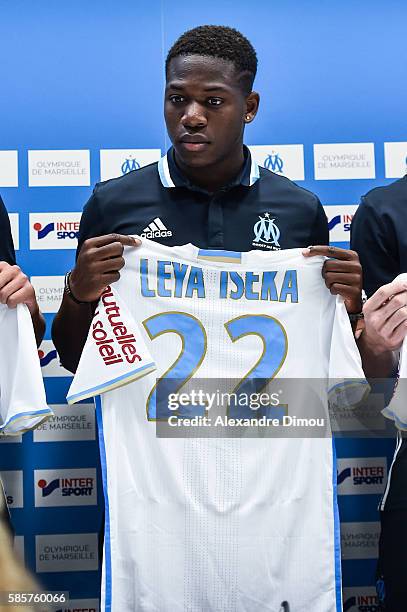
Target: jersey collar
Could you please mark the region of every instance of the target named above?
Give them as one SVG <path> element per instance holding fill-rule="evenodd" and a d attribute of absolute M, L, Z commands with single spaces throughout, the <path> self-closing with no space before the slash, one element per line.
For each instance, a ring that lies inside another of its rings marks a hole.
<path fill-rule="evenodd" d="M 196 191 L 202 191 L 206 193 L 204 190 L 193 184 L 184 176 L 176 164 L 174 156 L 174 150 L 172 146 L 164 157 L 162 157 L 158 163 L 158 170 L 161 182 L 165 188 L 184 187 Z M 242 170 L 233 181 L 226 186 L 226 189 L 241 185 L 249 187 L 253 185 L 260 177 L 258 165 L 252 157 L 249 149 L 244 144 L 244 151 L 245 161 Z"/>

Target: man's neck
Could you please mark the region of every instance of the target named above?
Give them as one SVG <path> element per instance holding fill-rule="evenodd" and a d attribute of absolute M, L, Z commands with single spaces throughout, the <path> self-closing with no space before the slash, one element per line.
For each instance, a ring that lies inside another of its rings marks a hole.
<path fill-rule="evenodd" d="M 222 161 L 212 165 L 201 168 L 194 168 L 184 164 L 175 153 L 175 161 L 182 174 L 188 178 L 191 183 L 211 193 L 218 191 L 232 182 L 242 170 L 243 165 L 245 160 L 244 156 L 243 145 L 235 154 Z"/>

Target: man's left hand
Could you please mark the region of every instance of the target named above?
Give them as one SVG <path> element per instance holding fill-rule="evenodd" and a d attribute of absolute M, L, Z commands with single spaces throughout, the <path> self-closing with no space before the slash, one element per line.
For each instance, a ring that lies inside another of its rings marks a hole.
<path fill-rule="evenodd" d="M 322 273 L 326 285 L 332 294 L 337 295 L 341 295 L 344 299 L 348 313 L 359 313 L 362 309 L 362 268 L 360 263 L 358 254 L 354 251 L 331 246 L 311 246 L 303 250 L 303 254 L 306 258 L 318 255 L 328 257 L 323 266 Z"/>
<path fill-rule="evenodd" d="M 26 303 L 30 311 L 31 315 L 35 314 L 38 310 L 38 306 L 34 290 L 28 278 L 17 265 L 11 265 L 4 261 L 0 263 L 0 303 L 5 304 L 11 308 L 15 308 L 19 303 Z"/>

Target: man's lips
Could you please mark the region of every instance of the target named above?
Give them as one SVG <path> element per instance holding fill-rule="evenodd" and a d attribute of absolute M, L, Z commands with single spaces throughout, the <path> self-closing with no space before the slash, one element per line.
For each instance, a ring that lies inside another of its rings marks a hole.
<path fill-rule="evenodd" d="M 192 152 L 196 152 L 204 150 L 209 144 L 209 142 L 198 142 L 180 141 L 180 145 L 185 149 L 188 151 Z"/>
<path fill-rule="evenodd" d="M 179 138 L 179 142 L 182 147 L 188 151 L 195 152 L 200 151 L 204 149 L 209 145 L 209 140 L 202 134 L 185 134 Z"/>

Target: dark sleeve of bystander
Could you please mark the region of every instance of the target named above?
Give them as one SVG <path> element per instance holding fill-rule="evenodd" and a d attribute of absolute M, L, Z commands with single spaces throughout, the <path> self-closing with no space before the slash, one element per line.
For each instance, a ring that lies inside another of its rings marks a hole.
<path fill-rule="evenodd" d="M 328 222 L 323 206 L 318 199 L 318 203 L 314 223 L 312 227 L 310 239 L 310 243 L 303 246 L 322 246 L 329 245 L 329 233 Z"/>
<path fill-rule="evenodd" d="M 381 201 L 377 195 L 378 189 L 376 193 L 372 192 L 363 197 L 353 219 L 351 227 L 351 248 L 357 252 L 363 269 L 363 287 L 368 297 L 372 296 L 380 287 L 393 281 L 400 272 L 400 259 L 398 251 L 398 238 L 394 215 L 391 214 L 391 205 L 388 210 L 384 210 Z"/>
<path fill-rule="evenodd" d="M 12 265 L 16 264 L 14 247 L 13 242 L 9 218 L 5 206 L 0 196 L 0 261 L 4 261 Z"/>

